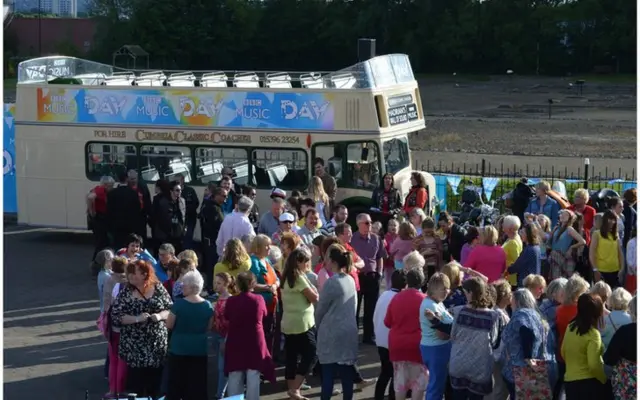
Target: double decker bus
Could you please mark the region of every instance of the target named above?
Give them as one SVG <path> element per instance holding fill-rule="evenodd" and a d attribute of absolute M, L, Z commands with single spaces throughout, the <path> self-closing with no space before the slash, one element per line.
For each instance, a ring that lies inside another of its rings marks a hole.
<path fill-rule="evenodd" d="M 376 57 L 341 70 L 329 73 L 302 72 L 162 72 L 117 71 L 111 66 L 71 57 L 57 56 L 28 60 L 19 65 L 15 122 L 17 179 L 18 223 L 28 225 L 86 229 L 85 196 L 105 174 L 115 176 L 122 171 L 137 170 L 141 181 L 151 186 L 159 179 L 172 179 L 183 174 L 187 183 L 197 189 L 200 200 L 208 183 L 221 181 L 223 167 L 232 167 L 237 184 L 254 186 L 258 192 L 257 202 L 262 211 L 269 208 L 269 192 L 276 187 L 287 191 L 306 189 L 314 172 L 314 160 L 321 157 L 328 173 L 335 177 L 338 187 L 336 200 L 348 206 L 352 215 L 370 209 L 372 190 L 380 185 L 384 173 L 392 173 L 404 198 L 410 189 L 411 158 L 408 135 L 426 127 L 418 86 L 407 55 L 394 54 Z M 426 172 L 430 195 L 435 194 L 435 182 Z"/>

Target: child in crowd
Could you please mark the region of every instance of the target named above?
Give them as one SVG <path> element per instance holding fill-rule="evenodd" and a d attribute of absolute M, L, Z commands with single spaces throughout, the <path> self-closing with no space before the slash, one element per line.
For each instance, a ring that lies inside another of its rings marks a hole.
<path fill-rule="evenodd" d="M 545 291 L 545 297 L 540 306 L 540 311 L 547 321 L 551 330 L 557 335 L 556 326 L 556 311 L 558 307 L 564 303 L 565 297 L 565 290 L 568 280 L 562 276 L 550 282 Z"/>
<path fill-rule="evenodd" d="M 547 279 L 550 278 L 550 268 L 549 263 L 547 258 L 548 254 L 548 248 L 547 243 L 549 242 L 551 235 L 551 220 L 545 214 L 539 214 L 534 222 L 536 226 L 539 239 L 540 252 L 541 274 L 543 276 Z"/>
<path fill-rule="evenodd" d="M 227 299 L 231 296 L 237 293 L 235 279 L 229 273 L 224 272 L 216 275 L 214 282 L 214 291 L 218 294 L 218 298 L 214 306 L 214 315 L 213 319 L 215 336 L 214 337 L 214 346 L 217 350 L 218 378 L 216 398 L 220 399 L 224 398 L 224 393 L 226 389 L 227 380 L 224 373 L 224 359 L 225 345 L 228 329 L 228 321 L 225 317 L 225 308 Z"/>
<path fill-rule="evenodd" d="M 610 312 L 607 306 L 607 302 L 612 293 L 612 289 L 604 280 L 600 280 L 593 285 L 590 290 L 590 293 L 599 296 L 602 300 L 603 304 L 605 305 L 604 312 L 604 316 L 607 316 Z"/>
<path fill-rule="evenodd" d="M 467 260 L 469 255 L 475 246 L 479 244 L 480 238 L 480 232 L 477 227 L 471 226 L 467 230 L 465 237 L 465 243 L 462 247 L 461 253 L 460 264 L 464 265 Z"/>
<path fill-rule="evenodd" d="M 511 302 L 512 292 L 510 283 L 506 279 L 501 279 L 494 282 L 490 285 L 491 291 L 495 295 L 494 308 L 499 314 L 502 321 L 500 328 L 504 329 L 510 320 L 507 310 Z M 494 383 L 493 392 L 489 395 L 484 397 L 485 400 L 503 400 L 509 397 L 508 389 L 501 373 L 503 365 L 500 359 L 504 346 L 502 340 L 499 340 L 499 346 L 493 350 L 494 362 L 494 368 L 493 373 Z M 500 330 L 499 335 L 503 334 Z"/>
<path fill-rule="evenodd" d="M 175 260 L 170 260 L 167 266 L 167 273 L 168 279 L 162 284 L 170 295 L 174 294 L 173 293 L 173 288 L 178 277 L 177 272 L 179 264 L 179 261 Z"/>
<path fill-rule="evenodd" d="M 390 219 L 387 228 L 387 232 L 384 237 L 384 244 L 386 251 L 388 255 L 390 254 L 390 245 L 398 238 L 399 222 L 395 219 Z M 383 273 L 385 281 L 385 287 L 388 291 L 391 287 L 391 277 L 394 270 L 394 261 L 392 256 L 389 256 L 384 260 L 383 267 Z"/>
<path fill-rule="evenodd" d="M 414 249 L 414 240 L 416 237 L 416 231 L 413 225 L 407 221 L 400 224 L 398 238 L 390 245 L 390 256 L 392 256 L 394 260 L 394 265 L 395 269 L 403 269 L 404 265 L 403 258 L 407 255 Z"/>
<path fill-rule="evenodd" d="M 593 237 L 595 232 L 600 230 L 602 225 L 604 213 L 597 213 L 594 218 L 593 228 L 591 230 L 591 237 Z"/>
<path fill-rule="evenodd" d="M 183 292 L 183 283 L 181 279 L 187 272 L 196 270 L 196 265 L 193 260 L 185 257 L 180 257 L 187 251 L 195 252 L 190 250 L 186 250 L 185 252 L 180 253 L 179 258 L 180 260 L 177 267 L 176 272 L 177 279 L 173 286 L 172 297 L 175 299 L 184 297 Z"/>
<path fill-rule="evenodd" d="M 381 222 L 377 221 L 373 223 L 371 227 L 371 233 L 380 237 L 383 237 L 382 232 L 383 234 L 383 227 Z"/>
<path fill-rule="evenodd" d="M 544 278 L 540 275 L 534 274 L 529 274 L 523 281 L 523 286 L 531 292 L 538 303 L 540 304 L 542 296 L 545 291 L 546 287 L 546 282 Z"/>
<path fill-rule="evenodd" d="M 427 283 L 427 296 L 421 303 L 419 316 L 420 320 L 421 334 L 420 348 L 423 361 L 429 372 L 429 380 L 426 393 L 426 399 L 442 399 L 445 391 L 448 373 L 448 365 L 451 349 L 451 344 L 448 337 L 447 337 L 432 327 L 427 315 L 427 311 L 438 316 L 442 324 L 452 324 L 454 319 L 443 304 L 450 290 L 450 284 L 448 276 L 442 273 L 434 273 Z"/>
<path fill-rule="evenodd" d="M 425 278 L 428 283 L 430 278 L 435 272 L 439 271 L 443 260 L 443 248 L 442 241 L 436 236 L 435 231 L 436 224 L 432 217 L 426 217 L 422 223 L 422 234 L 414 240 L 414 247 L 425 259 Z"/>
<path fill-rule="evenodd" d="M 454 307 L 466 305 L 467 299 L 462 287 L 462 283 L 464 276 L 464 272 L 462 272 L 463 267 L 458 262 L 454 261 L 446 264 L 442 267 L 441 272 L 449 277 L 450 285 L 450 290 L 448 296 L 443 302 L 445 308 L 451 312 Z"/>
<path fill-rule="evenodd" d="M 97 281 L 98 293 L 100 304 L 100 313 L 104 312 L 103 293 L 104 295 L 104 286 L 106 282 L 111 275 L 111 262 L 115 256 L 112 250 L 108 249 L 104 249 L 97 253 L 95 260 L 96 264 L 100 266 L 100 270 L 97 277 Z"/>

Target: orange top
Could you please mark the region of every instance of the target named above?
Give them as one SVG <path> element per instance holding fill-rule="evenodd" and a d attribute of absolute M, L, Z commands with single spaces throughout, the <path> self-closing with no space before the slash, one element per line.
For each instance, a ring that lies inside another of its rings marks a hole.
<path fill-rule="evenodd" d="M 556 313 L 556 323 L 558 338 L 558 349 L 557 353 L 558 359 L 564 361 L 561 356 L 560 351 L 565 334 L 569 324 L 577 315 L 577 304 L 570 305 L 562 305 L 557 308 Z"/>

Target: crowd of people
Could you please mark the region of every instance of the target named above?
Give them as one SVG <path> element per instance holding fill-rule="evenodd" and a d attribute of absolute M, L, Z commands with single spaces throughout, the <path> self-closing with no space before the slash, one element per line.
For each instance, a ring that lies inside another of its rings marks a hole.
<path fill-rule="evenodd" d="M 218 185 L 209 185 L 201 205 L 194 191 L 182 182 L 158 182 L 154 199 L 144 192 L 133 171 L 121 177 L 118 189 L 108 177 L 88 195 L 89 214 L 96 238 L 95 258 L 101 304 L 98 326 L 109 342 L 105 367 L 110 393 L 132 392 L 156 398 L 165 394 L 169 400 L 208 399 L 207 380 L 216 379 L 216 398 L 243 394 L 250 400 L 259 399 L 262 381 L 275 382 L 275 365 L 283 364 L 289 399 L 303 400 L 310 374 L 319 375 L 322 400 L 339 394 L 352 400 L 354 391 L 375 384 L 375 398 L 406 399 L 579 399 L 589 393 L 603 399 L 628 399 L 636 396 L 636 268 L 635 189 L 625 192 L 624 199 L 612 198 L 604 214 L 587 205 L 588 192 L 577 190 L 571 208 L 559 209 L 545 193 L 550 185 L 542 181 L 523 218 L 505 214 L 492 226 L 464 228 L 444 211 L 435 219 L 424 212 L 428 197 L 423 175 L 412 174 L 412 188 L 403 205 L 390 173 L 372 195 L 373 211 L 356 215 L 354 231 L 348 223 L 349 209 L 335 200 L 336 181 L 324 171 L 322 160 L 316 160 L 316 175 L 303 193 L 272 189 L 270 209 L 262 214 L 255 204 L 255 188 L 236 189 L 229 169 Z M 360 325 L 363 344 L 377 347 L 380 360 L 380 376 L 374 380 L 363 379 L 358 364 Z M 193 249 L 193 233 L 199 217 L 202 230 L 202 260 Z M 210 376 L 206 363 L 212 341 L 219 374 Z M 145 237 L 147 223 L 153 232 L 146 248 Z M 127 209 L 126 219 L 118 214 Z"/>

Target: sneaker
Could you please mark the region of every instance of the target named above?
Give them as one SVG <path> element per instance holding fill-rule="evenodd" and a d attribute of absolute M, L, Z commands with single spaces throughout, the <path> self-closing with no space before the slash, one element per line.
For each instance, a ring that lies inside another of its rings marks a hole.
<path fill-rule="evenodd" d="M 302 391 L 306 391 L 311 389 L 311 386 L 307 385 L 309 384 L 304 383 L 300 386 L 300 390 Z"/>
<path fill-rule="evenodd" d="M 372 378 L 374 379 L 363 379 L 363 381 L 357 384 L 356 385 L 356 390 L 361 391 L 368 387 L 376 384 L 377 380 L 378 379 Z"/>
<path fill-rule="evenodd" d="M 336 396 L 342 394 L 342 390 L 338 388 L 334 388 L 332 392 L 332 396 Z"/>

